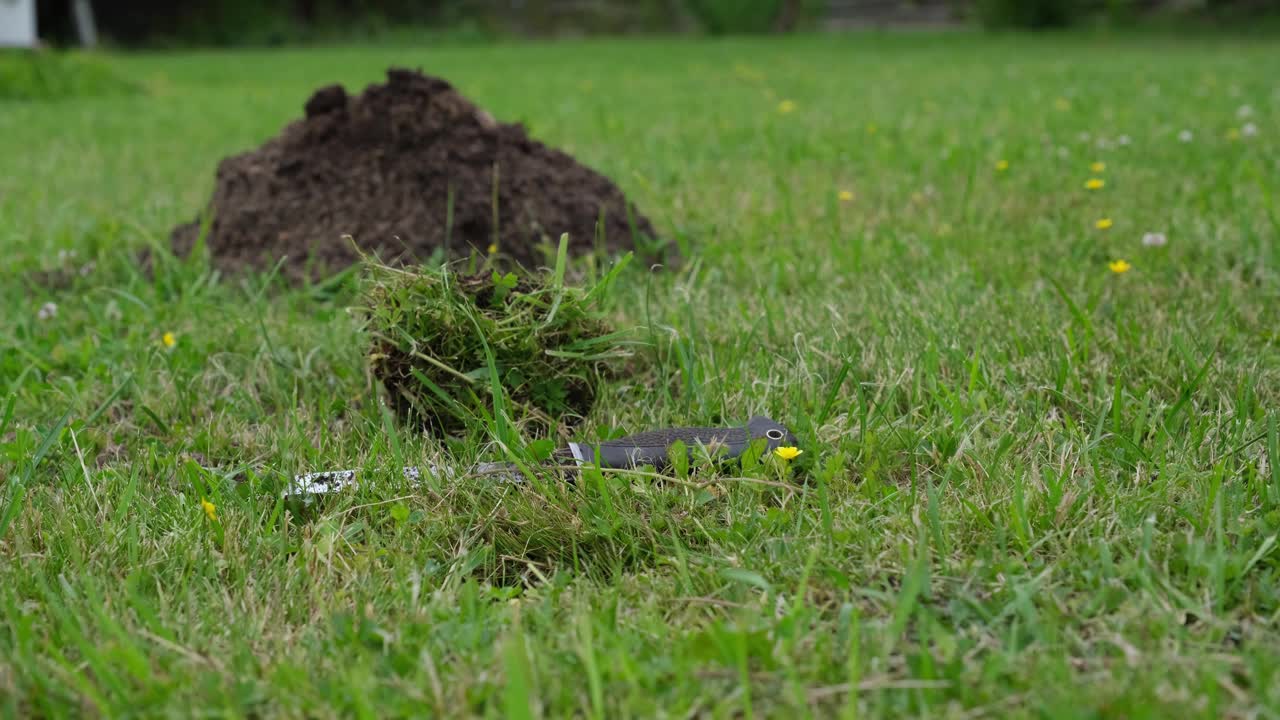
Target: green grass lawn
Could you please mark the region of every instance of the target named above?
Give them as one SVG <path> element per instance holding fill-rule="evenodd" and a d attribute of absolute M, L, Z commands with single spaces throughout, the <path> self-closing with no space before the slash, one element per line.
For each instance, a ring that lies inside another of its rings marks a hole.
<path fill-rule="evenodd" d="M 679 717 L 1280 717 L 1280 44 L 1225 38 L 871 36 L 166 54 L 107 58 L 147 93 L 0 105 L 0 383 L 0 715 Z M 785 484 L 768 472 L 699 471 L 681 483 L 644 478 L 522 489 L 474 479 L 407 488 L 393 468 L 432 459 L 464 465 L 498 452 L 487 437 L 445 444 L 391 421 L 368 378 L 355 289 L 273 287 L 265 277 L 217 277 L 204 260 L 164 262 L 150 280 L 133 259 L 206 202 L 220 157 L 256 146 L 298 115 L 311 88 L 338 80 L 358 90 L 395 63 L 445 76 L 500 119 L 526 121 L 533 134 L 611 175 L 690 256 L 680 271 L 651 274 L 635 263 L 616 286 L 613 315 L 648 341 L 582 430 L 739 422 L 763 412 L 790 425 L 806 450 Z M 282 477 L 299 471 L 367 467 L 371 480 L 356 492 L 297 515 L 277 501 Z"/>

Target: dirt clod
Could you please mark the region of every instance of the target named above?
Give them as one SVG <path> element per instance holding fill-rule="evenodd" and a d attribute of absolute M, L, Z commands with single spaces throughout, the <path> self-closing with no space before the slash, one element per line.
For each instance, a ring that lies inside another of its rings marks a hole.
<path fill-rule="evenodd" d="M 356 262 L 363 250 L 391 263 L 425 261 L 438 251 L 452 257 L 495 251 L 529 269 L 545 263 L 561 232 L 570 234 L 570 251 L 583 252 L 597 247 L 597 223 L 607 251 L 637 248 L 641 256 L 658 260 L 654 229 L 613 182 L 564 153 L 531 139 L 522 125 L 499 123 L 456 91 L 447 81 L 409 70 L 390 69 L 385 84 L 374 84 L 352 99 L 339 84 L 319 88 L 305 104 L 305 115 L 256 150 L 227 158 L 220 164 L 210 208 L 212 219 L 206 241 L 214 266 L 226 272 L 270 269 L 284 256 L 281 271 L 288 279 L 318 278 Z M 201 229 L 201 219 L 174 228 L 171 239 L 175 253 L 185 257 L 193 248 Z"/>

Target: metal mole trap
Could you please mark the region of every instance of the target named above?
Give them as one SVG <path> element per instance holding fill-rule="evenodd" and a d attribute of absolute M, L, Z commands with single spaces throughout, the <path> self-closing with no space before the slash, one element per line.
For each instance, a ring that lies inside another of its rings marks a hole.
<path fill-rule="evenodd" d="M 648 465 L 663 466 L 669 463 L 671 446 L 682 443 L 692 459 L 694 449 L 700 447 L 715 451 L 717 457 L 728 460 L 738 458 L 756 441 L 764 441 L 767 451 L 797 444 L 795 436 L 784 426 L 764 416 L 754 416 L 742 427 L 689 427 L 654 430 L 594 444 L 571 443 L 553 453 L 553 461 L 559 464 L 594 464 L 601 468 L 626 469 Z M 348 469 L 307 473 L 295 476 L 283 493 L 284 497 L 307 498 L 339 492 L 358 485 L 357 471 Z M 476 465 L 465 474 L 488 476 L 499 482 L 523 483 L 524 477 L 516 465 L 499 462 L 485 462 Z M 402 473 L 412 487 L 421 486 L 425 477 L 458 478 L 460 473 L 447 467 L 432 465 L 403 467 Z"/>

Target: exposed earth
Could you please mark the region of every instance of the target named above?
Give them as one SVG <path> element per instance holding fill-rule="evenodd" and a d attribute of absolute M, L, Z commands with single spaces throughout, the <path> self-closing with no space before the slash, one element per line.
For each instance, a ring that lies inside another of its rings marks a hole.
<path fill-rule="evenodd" d="M 281 271 L 288 279 L 318 278 L 356 262 L 364 252 L 393 264 L 427 260 L 439 248 L 449 257 L 494 251 L 530 269 L 547 262 L 547 248 L 554 248 L 561 233 L 569 233 L 571 252 L 582 253 L 603 244 L 605 250 L 653 249 L 654 228 L 609 178 L 577 162 L 569 155 L 530 138 L 522 125 L 497 122 L 443 80 L 405 69 L 389 69 L 386 84 L 372 84 L 356 98 L 336 84 L 318 89 L 305 104 L 305 115 L 257 149 L 221 161 L 210 208 L 212 218 L 206 241 L 214 265 L 225 272 L 271 269 L 282 257 Z M 175 253 L 186 257 L 200 234 L 201 218 L 174 228 L 171 239 Z"/>

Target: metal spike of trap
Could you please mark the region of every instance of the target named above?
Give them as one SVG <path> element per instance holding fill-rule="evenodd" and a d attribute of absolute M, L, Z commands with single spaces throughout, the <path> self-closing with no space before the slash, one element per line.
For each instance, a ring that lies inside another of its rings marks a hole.
<path fill-rule="evenodd" d="M 677 443 L 683 443 L 692 460 L 695 448 L 704 448 L 712 455 L 723 460 L 738 459 L 755 441 L 762 441 L 767 452 L 781 447 L 798 445 L 795 436 L 784 426 L 764 416 L 754 416 L 743 427 L 690 427 L 659 429 L 594 444 L 573 442 L 553 453 L 552 460 L 559 464 L 573 464 L 580 467 L 589 463 L 603 468 L 626 469 L 647 465 L 664 466 L 669 463 L 671 447 Z M 308 497 L 338 492 L 358 485 L 357 470 L 338 470 L 308 473 L 295 476 L 282 495 L 286 497 Z M 499 462 L 486 462 L 475 465 L 467 474 L 488 476 L 499 482 L 523 483 L 523 476 L 515 465 Z M 449 468 L 434 464 L 425 467 L 409 466 L 401 471 L 411 486 L 421 485 L 424 474 L 455 480 L 459 473 Z"/>

